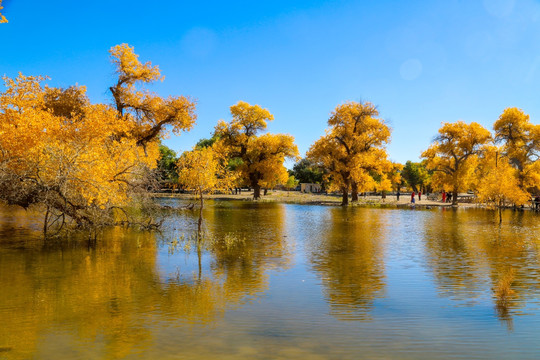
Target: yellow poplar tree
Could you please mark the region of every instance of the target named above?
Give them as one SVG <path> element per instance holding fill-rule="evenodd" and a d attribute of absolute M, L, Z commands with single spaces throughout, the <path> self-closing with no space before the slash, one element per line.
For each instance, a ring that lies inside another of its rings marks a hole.
<path fill-rule="evenodd" d="M 116 68 L 118 79 L 115 85 L 110 88 L 119 117 L 132 124 L 131 128 L 121 135 L 135 138 L 138 144 L 146 149 L 149 144 L 157 146 L 155 140 L 165 134 L 167 125 L 171 128 L 173 133 L 178 134 L 182 131 L 187 131 L 192 128 L 196 120 L 195 107 L 195 102 L 187 97 L 181 96 L 164 98 L 143 89 L 139 89 L 140 84 L 147 84 L 163 79 L 158 66 L 153 66 L 150 62 L 142 63 L 138 60 L 138 55 L 134 53 L 134 48 L 126 44 L 122 44 L 113 47 L 110 51 L 112 61 Z"/>
<path fill-rule="evenodd" d="M 439 130 L 439 135 L 435 138 L 434 142 L 427 150 L 422 153 L 422 157 L 427 160 L 426 165 L 427 169 L 434 171 L 432 180 L 434 185 L 442 186 L 451 189 L 453 194 L 452 199 L 452 204 L 457 206 L 457 196 L 458 192 L 467 190 L 473 180 L 475 167 L 478 155 L 483 145 L 487 143 L 491 137 L 489 131 L 479 124 L 474 122 L 467 124 L 462 121 L 458 121 L 454 123 L 444 123 Z"/>
<path fill-rule="evenodd" d="M 260 131 L 264 131 L 267 126 L 267 121 L 273 120 L 273 116 L 267 109 L 241 101 L 230 107 L 232 119 L 229 123 L 220 120 L 216 126 L 214 135 L 218 138 L 217 145 L 231 158 L 239 160 L 236 170 L 242 180 L 254 189 L 254 199 L 259 199 L 261 187 L 271 187 L 277 184 L 287 182 L 288 174 L 284 164 L 285 159 L 296 159 L 298 155 L 298 150 L 291 135 L 283 134 L 271 134 L 257 135 Z"/>
<path fill-rule="evenodd" d="M 529 116 L 520 109 L 514 108 L 506 108 L 494 124 L 495 136 L 495 141 L 502 145 L 502 154 L 507 157 L 511 165 L 518 170 L 517 175 L 521 189 L 524 190 L 530 190 L 538 193 L 540 180 L 540 166 L 537 161 L 540 154 L 540 125 L 531 124 Z"/>
<path fill-rule="evenodd" d="M 201 233 L 202 219 L 202 212 L 204 204 L 204 194 L 211 193 L 220 190 L 224 190 L 230 188 L 233 179 L 224 166 L 224 160 L 215 150 L 211 145 L 210 147 L 196 148 L 188 152 L 184 152 L 178 161 L 178 182 L 187 189 L 195 191 L 199 198 L 200 202 L 200 208 L 198 224 L 198 233 L 200 238 Z"/>
<path fill-rule="evenodd" d="M 15 80 L 4 76 L 5 91 L 0 94 L 0 199 L 10 204 L 25 207 L 35 204 L 43 205 L 45 209 L 45 233 L 49 223 L 64 223 L 68 221 L 81 228 L 87 228 L 116 223 L 115 210 L 127 205 L 133 193 L 146 191 L 148 182 L 159 157 L 158 144 L 160 138 L 166 135 L 164 124 L 170 124 L 175 129 L 189 129 L 194 120 L 193 103 L 182 111 L 173 105 L 169 110 L 155 104 L 168 102 L 154 95 L 135 92 L 134 85 L 139 79 L 147 79 L 148 68 L 155 77 L 157 69 L 148 65 L 140 65 L 129 47 L 121 46 L 124 52 L 113 51 L 113 62 L 119 64 L 117 70 L 120 79 L 117 88 L 121 95 L 116 108 L 103 104 L 91 104 L 87 97 L 85 87 L 74 86 L 64 89 L 43 86 L 44 77 L 19 75 Z M 146 104 L 147 101 L 153 106 L 135 108 L 133 104 Z M 176 99 L 169 102 L 177 105 Z M 123 111 L 118 111 L 118 106 L 123 107 Z"/>
<path fill-rule="evenodd" d="M 483 150 L 477 173 L 478 179 L 478 183 L 476 188 L 478 202 L 499 208 L 499 221 L 502 222 L 502 209 L 508 202 L 519 206 L 526 203 L 529 199 L 529 194 L 525 191 L 521 189 L 517 175 L 519 171 L 510 165 L 507 158 L 501 156 L 502 152 L 499 148 L 490 145 Z"/>
<path fill-rule="evenodd" d="M 387 158 L 385 146 L 390 141 L 390 129 L 382 119 L 376 118 L 379 114 L 375 106 L 368 102 L 362 103 L 348 102 L 336 107 L 328 121 L 329 127 L 324 135 L 312 145 L 306 156 L 323 168 L 327 170 L 327 178 L 331 179 L 334 188 L 339 188 L 342 193 L 342 205 L 348 205 L 348 192 L 352 189 L 352 201 L 358 201 L 358 189 L 372 188 L 373 180 L 369 174 L 374 173 L 381 174 L 390 169 L 391 163 Z"/>

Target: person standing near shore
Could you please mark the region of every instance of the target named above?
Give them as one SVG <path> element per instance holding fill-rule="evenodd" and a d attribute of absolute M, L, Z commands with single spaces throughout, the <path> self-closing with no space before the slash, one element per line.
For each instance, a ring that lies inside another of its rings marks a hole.
<path fill-rule="evenodd" d="M 419 203 L 421 200 L 421 194 L 422 194 L 420 190 L 418 193 L 418 197 Z"/>
<path fill-rule="evenodd" d="M 412 191 L 411 198 L 411 203 L 413 203 L 414 205 L 415 201 L 415 193 L 416 192 Z"/>
<path fill-rule="evenodd" d="M 442 192 L 442 202 L 445 203 L 446 201 L 446 193 L 444 189 Z"/>

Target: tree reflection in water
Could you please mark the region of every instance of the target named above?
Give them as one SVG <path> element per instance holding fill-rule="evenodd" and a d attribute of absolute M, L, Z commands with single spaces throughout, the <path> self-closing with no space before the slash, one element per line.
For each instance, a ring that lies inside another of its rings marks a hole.
<path fill-rule="evenodd" d="M 386 218 L 383 213 L 357 208 L 333 208 L 328 210 L 330 214 L 317 238 L 309 239 L 312 244 L 310 256 L 313 268 L 320 274 L 325 295 L 330 306 L 332 315 L 344 320 L 365 320 L 369 319 L 374 300 L 384 295 L 385 280 L 383 251 L 386 233 Z"/>
<path fill-rule="evenodd" d="M 271 216 L 263 212 L 251 212 L 247 218 L 242 212 L 227 211 L 225 216 L 217 206 L 216 211 L 205 209 L 210 230 L 217 238 L 233 230 L 246 240 L 234 247 L 212 246 L 209 263 L 198 275 L 164 273 L 157 262 L 159 249 L 157 245 L 166 239 L 156 239 L 157 233 L 129 231 L 119 228 L 106 231 L 98 242 L 89 247 L 87 242 L 74 240 L 52 243 L 44 243 L 38 240 L 24 245 L 24 251 L 0 248 L 0 282 L 2 286 L 0 297 L 0 311 L 2 322 L 0 329 L 1 347 L 15 358 L 30 358 L 35 356 L 39 344 L 48 334 L 63 338 L 62 342 L 102 343 L 101 355 L 106 358 L 120 358 L 142 351 L 151 345 L 156 334 L 151 323 L 164 322 L 174 326 L 182 324 L 210 324 L 230 307 L 248 300 L 267 289 L 267 269 L 288 266 L 286 245 L 283 234 L 283 213 L 273 208 Z M 197 253 L 191 252 L 187 261 L 193 263 L 197 261 Z M 228 221 L 223 216 L 240 217 L 232 220 L 236 225 L 227 226 Z M 240 218 L 250 226 L 237 226 Z M 83 347 L 77 347 L 80 356 L 85 357 Z M 65 345 L 58 351 L 67 351 Z M 97 350 L 94 344 L 92 354 Z"/>
<path fill-rule="evenodd" d="M 499 226 L 495 215 L 490 211 L 472 209 L 468 210 L 453 210 L 434 213 L 430 220 L 430 225 L 424 228 L 424 240 L 428 263 L 433 272 L 440 294 L 458 301 L 470 302 L 471 299 L 477 299 L 490 293 L 493 299 L 495 315 L 511 329 L 513 315 L 519 315 L 522 308 L 526 306 L 525 299 L 537 297 L 540 292 L 540 255 L 538 248 L 540 241 L 538 234 L 539 226 L 535 216 L 524 217 L 522 212 L 505 212 L 502 225 Z M 510 294 L 502 300 L 497 291 L 503 278 L 511 271 L 514 279 L 509 282 Z"/>

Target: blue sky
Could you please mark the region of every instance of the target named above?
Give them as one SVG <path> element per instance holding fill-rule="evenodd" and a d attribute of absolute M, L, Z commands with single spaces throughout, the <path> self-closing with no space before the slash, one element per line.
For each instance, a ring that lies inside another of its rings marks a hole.
<path fill-rule="evenodd" d="M 115 80 L 108 53 L 110 47 L 122 43 L 133 45 L 141 60 L 158 64 L 166 80 L 149 88 L 162 95 L 188 95 L 197 99 L 198 125 L 189 133 L 170 137 L 164 143 L 177 151 L 188 150 L 200 138 L 209 137 L 219 119 L 230 120 L 229 107 L 241 100 L 268 108 L 276 118 L 269 126 L 269 132 L 293 134 L 303 157 L 311 144 L 323 134 L 329 114 L 339 104 L 349 100 L 370 101 L 378 105 L 381 116 L 392 126 L 392 142 L 387 146 L 391 159 L 401 162 L 418 160 L 421 152 L 428 147 L 442 122 L 477 121 L 489 129 L 505 107 L 516 106 L 530 114 L 532 123 L 536 123 L 540 112 L 540 4 L 539 0 L 399 1 L 153 1 L 124 0 L 83 2 L 70 1 L 3 0 L 4 12 L 10 23 L 0 25 L 0 73 L 14 78 L 19 71 L 27 75 L 48 74 L 52 86 L 86 85 L 93 102 L 111 102 L 107 89 Z"/>

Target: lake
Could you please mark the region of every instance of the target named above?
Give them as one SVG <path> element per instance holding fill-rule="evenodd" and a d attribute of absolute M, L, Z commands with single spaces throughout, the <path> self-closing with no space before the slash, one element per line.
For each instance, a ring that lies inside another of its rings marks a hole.
<path fill-rule="evenodd" d="M 10 208 L 0 209 L 0 359 L 213 359 L 539 359 L 540 351 L 540 214 L 505 210 L 501 227 L 496 212 L 478 209 L 444 209 L 422 210 L 335 207 L 208 200 L 204 211 L 205 247 L 200 250 L 188 240 L 197 227 L 197 211 L 182 210 L 171 212 L 159 233 L 114 228 L 104 231 L 95 245 L 78 236 L 60 241 L 41 240 L 41 214 Z M 513 272 L 512 295 L 503 305 L 494 295 L 499 279 Z M 179 200 L 159 199 L 164 205 L 179 206 Z"/>

